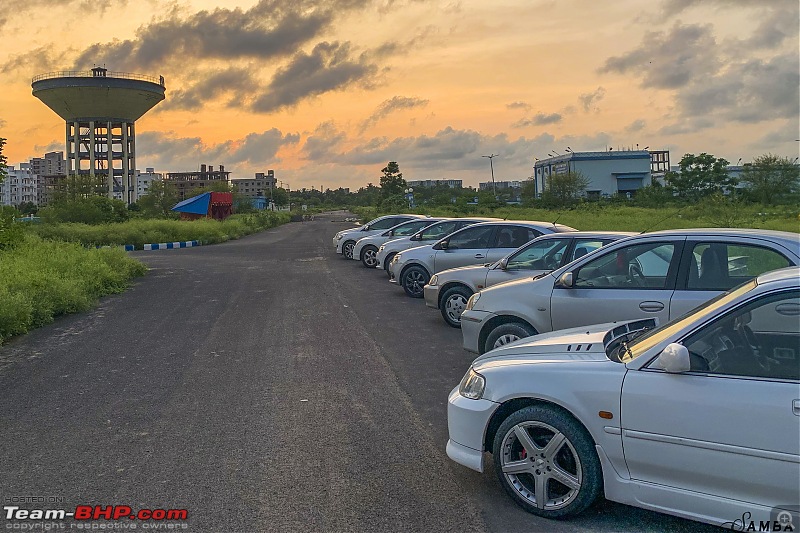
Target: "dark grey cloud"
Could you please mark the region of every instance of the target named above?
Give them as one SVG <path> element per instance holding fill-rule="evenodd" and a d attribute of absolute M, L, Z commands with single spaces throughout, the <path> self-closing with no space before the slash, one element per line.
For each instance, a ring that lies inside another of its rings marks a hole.
<path fill-rule="evenodd" d="M 1 118 L 0 119 L 0 128 L 2 128 L 6 126 L 7 125 L 7 121 Z"/>
<path fill-rule="evenodd" d="M 177 7 L 137 28 L 134 38 L 93 44 L 85 48 L 70 51 L 73 69 L 87 69 L 96 64 L 104 64 L 113 71 L 148 71 L 152 69 L 163 70 L 165 66 L 184 67 L 193 61 L 207 59 L 227 60 L 256 59 L 262 60 L 287 57 L 330 27 L 335 18 L 344 12 L 365 6 L 371 0 L 300 0 L 289 2 L 282 0 L 261 0 L 249 9 L 219 7 L 213 10 L 204 10 L 186 15 Z M 55 50 L 42 48 L 37 55 L 25 54 L 27 61 L 14 57 L 10 58 L 3 67 L 5 71 L 14 66 L 39 67 L 53 63 Z M 29 59 L 38 59 L 37 63 L 31 64 Z M 62 62 L 61 69 L 70 68 Z M 48 2 L 40 1 L 41 6 Z"/>
<path fill-rule="evenodd" d="M 581 93 L 578 99 L 582 106 L 585 112 L 589 112 L 598 102 L 604 98 L 606 91 L 603 87 L 598 87 L 597 89 L 589 93 Z M 596 106 L 594 109 L 597 110 Z"/>
<path fill-rule="evenodd" d="M 798 117 L 793 117 L 786 120 L 776 128 L 771 131 L 765 133 L 763 136 L 753 143 L 753 148 L 761 151 L 789 155 L 791 154 L 791 158 L 797 157 L 798 151 L 798 131 L 800 131 L 800 125 Z"/>
<path fill-rule="evenodd" d="M 278 150 L 285 145 L 298 144 L 300 134 L 284 134 L 274 128 L 260 133 L 251 133 L 242 139 L 225 141 L 221 143 L 210 145 L 204 143 L 200 137 L 174 137 L 162 132 L 145 131 L 137 135 L 137 165 L 142 166 L 150 166 L 170 171 L 187 171 L 198 168 L 201 163 L 216 165 L 221 164 L 226 165 L 227 170 L 235 171 L 234 164 L 262 165 L 279 161 L 276 157 Z"/>
<path fill-rule="evenodd" d="M 270 82 L 264 89 L 264 93 L 256 98 L 251 106 L 254 112 L 269 112 L 296 105 L 303 100 L 329 91 L 340 90 L 352 85 L 359 85 L 370 89 L 377 81 L 379 67 L 372 63 L 366 53 L 356 57 L 352 57 L 349 43 L 323 42 L 316 45 L 311 53 L 298 52 L 286 66 L 278 70 Z"/>
<path fill-rule="evenodd" d="M 361 132 L 377 123 L 381 119 L 396 111 L 426 107 L 430 100 L 413 97 L 394 96 L 390 99 L 384 101 L 378 107 L 361 125 Z"/>
<path fill-rule="evenodd" d="M 767 120 L 800 116 L 800 72 L 798 72 L 798 54 L 789 53 L 766 60 L 754 59 L 744 62 L 731 64 L 721 73 L 698 80 L 678 93 L 677 99 L 682 115 L 690 117 L 700 115 L 716 114 L 745 123 L 755 123 Z"/>
<path fill-rule="evenodd" d="M 666 124 L 658 130 L 658 134 L 667 136 L 672 135 L 692 134 L 711 128 L 715 126 L 715 122 L 707 117 L 701 116 L 699 117 L 689 117 L 670 124 Z"/>
<path fill-rule="evenodd" d="M 289 54 L 302 44 L 315 37 L 330 24 L 336 13 L 324 1 L 315 6 L 310 0 L 291 2 L 280 0 L 262 0 L 248 10 L 217 8 L 212 11 L 203 10 L 183 18 L 178 10 L 174 10 L 164 19 L 156 20 L 139 28 L 134 39 L 95 44 L 85 49 L 75 61 L 75 68 L 86 68 L 93 63 L 103 62 L 115 69 L 146 69 L 164 64 L 167 60 L 208 59 L 274 58 Z"/>
<path fill-rule="evenodd" d="M 186 86 L 169 92 L 168 97 L 156 110 L 163 111 L 173 109 L 196 110 L 202 107 L 205 102 L 226 94 L 230 96 L 230 101 L 232 106 L 238 107 L 248 100 L 250 93 L 260 85 L 255 77 L 252 69 L 246 68 L 231 67 L 222 70 L 197 71 L 189 78 L 193 81 Z"/>
<path fill-rule="evenodd" d="M 42 145 L 38 144 L 34 145 L 34 152 L 40 156 L 46 153 L 55 151 L 59 151 L 63 152 L 65 148 L 64 139 L 60 140 L 53 140 L 46 144 Z"/>
<path fill-rule="evenodd" d="M 512 127 L 517 128 L 532 126 L 537 126 L 553 124 L 561 122 L 563 118 L 563 115 L 559 113 L 554 113 L 546 114 L 541 112 L 530 118 L 524 118 L 512 124 Z"/>
<path fill-rule="evenodd" d="M 646 127 L 646 121 L 643 119 L 637 119 L 625 127 L 625 131 L 629 133 L 633 133 L 641 131 Z"/>
<path fill-rule="evenodd" d="M 264 163 L 268 162 L 275 161 L 278 150 L 285 145 L 291 145 L 298 144 L 300 139 L 300 135 L 296 133 L 292 134 L 285 134 L 275 128 L 259 133 L 250 133 L 242 140 L 234 143 L 233 149 L 230 153 L 230 160 L 234 163 L 239 163 L 246 162 L 252 164 Z"/>
<path fill-rule="evenodd" d="M 701 77 L 717 72 L 720 67 L 712 25 L 686 25 L 676 22 L 668 32 L 647 32 L 642 40 L 642 44 L 623 55 L 609 58 L 598 72 L 605 73 L 632 74 L 642 78 L 642 86 L 646 88 L 671 89 L 682 87 Z"/>
<path fill-rule="evenodd" d="M 784 8 L 793 3 L 795 8 L 797 4 L 796 0 L 760 0 L 756 3 L 751 0 L 666 0 L 663 5 L 662 11 L 664 16 L 675 16 L 692 7 L 714 5 L 726 10 L 742 8 L 761 8 L 765 7 L 772 8 Z"/>
<path fill-rule="evenodd" d="M 328 163 L 333 157 L 336 157 L 347 138 L 346 133 L 338 129 L 333 121 L 327 121 L 317 126 L 312 134 L 307 137 L 302 149 L 303 157 L 308 160 L 324 163 Z"/>
<path fill-rule="evenodd" d="M 798 21 L 800 17 L 800 3 L 793 1 L 785 4 L 771 6 L 767 4 L 762 5 L 762 15 L 754 18 L 760 21 L 754 28 L 750 37 L 730 44 L 732 54 L 751 55 L 754 50 L 774 50 L 786 44 L 797 48 L 798 44 L 797 39 L 800 28 Z M 764 6 L 773 8 L 764 10 Z"/>
<path fill-rule="evenodd" d="M 50 9 L 57 8 L 76 9 L 80 11 L 89 10 L 103 14 L 109 9 L 113 7 L 123 7 L 128 4 L 128 0 L 4 0 L 0 13 L 0 29 L 12 18 L 18 19 L 25 14 L 26 18 L 30 12 L 41 8 Z"/>
<path fill-rule="evenodd" d="M 304 153 L 314 152 L 312 159 L 315 165 L 326 163 L 334 163 L 341 167 L 369 167 L 392 161 L 398 161 L 402 168 L 411 170 L 442 173 L 464 171 L 486 171 L 488 176 L 488 166 L 485 158 L 480 156 L 492 153 L 498 154 L 495 164 L 496 175 L 510 179 L 522 179 L 529 175 L 536 155 L 540 156 L 555 148 L 560 150 L 569 145 L 576 149 L 605 149 L 612 139 L 604 132 L 593 136 L 568 136 L 557 139 L 551 134 L 544 133 L 532 138 L 520 137 L 512 140 L 505 134 L 491 136 L 472 130 L 457 130 L 451 127 L 444 128 L 433 135 L 391 138 L 387 137 L 376 137 L 357 144 L 348 138 L 331 123 L 325 123 L 311 136 L 304 147 Z M 310 144 L 312 137 L 315 141 L 313 148 Z M 353 145 L 349 150 L 344 148 Z"/>
<path fill-rule="evenodd" d="M 521 109 L 527 111 L 529 111 L 531 108 L 530 104 L 527 103 L 522 101 L 517 101 L 506 104 L 506 108 L 511 110 L 516 109 Z"/>

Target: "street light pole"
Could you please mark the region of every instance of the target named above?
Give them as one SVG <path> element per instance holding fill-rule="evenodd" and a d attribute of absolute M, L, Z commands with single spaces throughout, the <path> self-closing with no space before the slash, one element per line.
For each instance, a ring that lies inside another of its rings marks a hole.
<path fill-rule="evenodd" d="M 497 156 L 497 154 L 493 154 L 489 155 L 483 155 L 480 157 L 489 158 L 490 162 L 491 175 L 492 179 L 493 191 L 495 198 L 497 197 L 496 190 L 496 186 L 493 171 L 493 158 Z"/>

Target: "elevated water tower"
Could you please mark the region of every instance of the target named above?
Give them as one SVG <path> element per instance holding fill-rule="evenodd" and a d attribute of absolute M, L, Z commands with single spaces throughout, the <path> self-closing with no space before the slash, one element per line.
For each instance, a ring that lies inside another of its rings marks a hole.
<path fill-rule="evenodd" d="M 111 72 L 102 67 L 96 67 L 89 71 L 68 71 L 48 73 L 36 76 L 32 81 L 33 94 L 66 121 L 66 144 L 68 176 L 89 177 L 89 182 L 99 184 L 108 197 L 121 199 L 128 204 L 136 201 L 135 164 L 135 121 L 165 98 L 165 87 L 163 75 L 158 78 L 127 73 Z"/>

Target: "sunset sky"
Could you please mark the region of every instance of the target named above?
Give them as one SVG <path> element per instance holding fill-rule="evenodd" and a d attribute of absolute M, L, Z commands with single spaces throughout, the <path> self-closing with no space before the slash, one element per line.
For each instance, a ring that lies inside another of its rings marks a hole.
<path fill-rule="evenodd" d="M 549 152 L 645 148 L 670 150 L 673 165 L 686 153 L 708 152 L 736 164 L 768 152 L 796 158 L 800 139 L 800 26 L 797 0 L 483 0 L 271 0 L 232 2 L 134 0 L 1 0 L 0 5 L 0 73 L 0 136 L 9 139 L 5 151 L 11 165 L 64 147 L 64 122 L 31 94 L 30 79 L 40 73 L 105 66 L 110 70 L 166 77 L 167 98 L 137 122 L 137 167 L 168 171 L 195 170 L 200 164 L 223 165 L 238 179 L 271 169 L 292 188 L 360 187 L 377 182 L 387 161 L 397 161 L 405 179 L 463 179 L 466 186 L 490 180 L 488 155 L 493 153 L 496 180 L 523 180 L 531 175 L 534 158 L 545 158 Z"/>

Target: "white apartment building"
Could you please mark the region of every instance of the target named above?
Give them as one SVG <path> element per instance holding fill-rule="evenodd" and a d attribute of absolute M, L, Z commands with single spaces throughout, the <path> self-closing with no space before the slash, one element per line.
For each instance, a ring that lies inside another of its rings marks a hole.
<path fill-rule="evenodd" d="M 135 200 L 145 195 L 147 195 L 150 187 L 153 182 L 162 181 L 163 177 L 162 173 L 155 173 L 153 167 L 147 167 L 143 173 L 137 169 L 136 172 L 136 189 Z"/>
<path fill-rule="evenodd" d="M 33 173 L 29 163 L 21 163 L 17 169 L 15 166 L 6 166 L 7 174 L 8 174 L 4 181 L 0 184 L 0 204 L 4 205 L 15 206 L 24 203 L 31 202 L 38 205 L 38 198 L 39 176 Z"/>

